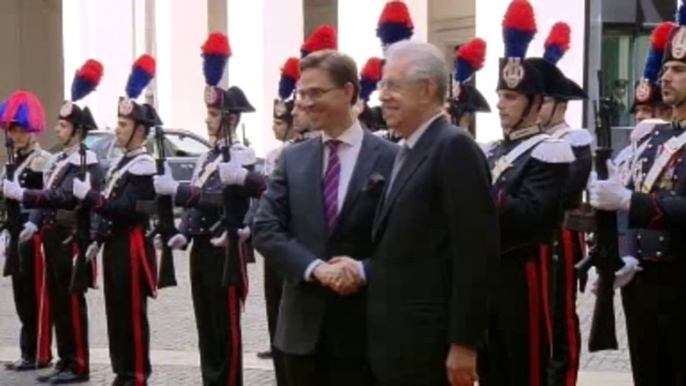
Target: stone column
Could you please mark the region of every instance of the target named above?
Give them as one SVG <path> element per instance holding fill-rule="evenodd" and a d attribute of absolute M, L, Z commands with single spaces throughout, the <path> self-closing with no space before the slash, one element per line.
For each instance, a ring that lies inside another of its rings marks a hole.
<path fill-rule="evenodd" d="M 15 0 L 4 0 L 3 10 L 0 14 L 0 36 L 3 36 L 3 55 L 0 61 L 0 99 L 4 100 L 12 92 L 19 89 L 30 91 L 39 97 L 45 107 L 48 130 L 39 140 L 47 149 L 56 143 L 53 131 L 59 109 L 64 99 L 64 76 L 62 34 L 63 15 L 60 0 L 33 1 Z M 0 150 L 0 162 L 4 163 L 6 153 Z"/>
<path fill-rule="evenodd" d="M 282 0 L 228 0 L 228 24 L 229 38 L 233 51 L 233 55 L 229 62 L 229 84 L 239 86 L 244 92 L 257 111 L 243 116 L 241 123 L 245 124 L 246 134 L 259 156 L 263 156 L 270 149 L 278 145 L 271 130 L 273 100 L 278 96 L 278 84 L 281 66 L 289 56 L 300 57 L 300 46 L 303 40 L 303 13 L 302 0 L 290 0 L 286 2 Z M 239 135 L 243 134 L 239 127 Z"/>

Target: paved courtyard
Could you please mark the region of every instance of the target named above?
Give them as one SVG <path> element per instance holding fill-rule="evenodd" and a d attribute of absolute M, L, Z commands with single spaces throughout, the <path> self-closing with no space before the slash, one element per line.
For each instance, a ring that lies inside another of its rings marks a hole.
<path fill-rule="evenodd" d="M 157 300 L 151 301 L 149 306 L 152 335 L 151 341 L 153 370 L 151 385 L 165 385 L 172 386 L 201 384 L 198 365 L 197 342 L 190 292 L 187 258 L 185 254 L 179 253 L 176 258 L 178 287 L 161 291 Z M 258 263 L 249 266 L 251 290 L 243 315 L 245 386 L 273 385 L 271 362 L 257 359 L 255 353 L 267 347 L 266 321 L 262 287 L 262 262 L 258 257 Z M 620 304 L 617 298 L 616 302 L 618 329 L 621 350 L 591 355 L 584 350 L 581 360 L 582 372 L 579 382 L 580 386 L 632 386 L 626 339 Z M 92 367 L 91 381 L 83 385 L 92 386 L 109 385 L 113 378 L 109 365 L 103 292 L 99 290 L 88 294 Z M 14 309 L 10 279 L 1 279 L 0 284 L 0 361 L 6 362 L 18 358 L 17 340 L 18 322 Z M 0 386 L 20 386 L 35 385 L 34 377 L 42 372 L 17 373 L 0 370 Z M 593 307 L 593 296 L 581 296 L 578 307 L 585 344 Z M 0 265 L 5 263 L 0 258 Z"/>

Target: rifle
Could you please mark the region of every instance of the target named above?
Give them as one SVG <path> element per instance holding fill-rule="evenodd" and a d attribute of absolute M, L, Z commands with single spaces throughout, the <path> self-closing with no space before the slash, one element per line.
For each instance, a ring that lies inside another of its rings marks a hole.
<path fill-rule="evenodd" d="M 244 122 L 242 125 L 241 123 L 242 135 L 242 141 L 245 146 L 248 147 L 250 146 L 250 142 L 246 135 L 245 126 Z"/>
<path fill-rule="evenodd" d="M 5 198 L 6 218 L 5 229 L 7 229 L 10 236 L 8 250 L 6 254 L 6 259 L 4 269 L 3 276 L 11 276 L 21 271 L 19 248 L 19 235 L 22 229 L 21 218 L 21 207 L 18 201 Z M 7 151 L 6 174 L 6 178 L 10 180 L 15 180 L 16 163 L 14 149 L 14 143 L 5 130 L 5 146 Z"/>
<path fill-rule="evenodd" d="M 76 230 L 73 236 L 78 248 L 78 253 L 74 261 L 70 281 L 70 288 L 71 292 L 78 293 L 84 292 L 88 289 L 89 281 L 89 276 L 88 263 L 86 257 L 86 252 L 91 242 L 90 231 L 91 219 L 89 210 L 81 205 L 76 208 Z M 86 146 L 82 141 L 79 148 L 80 164 L 80 169 L 77 177 L 82 181 L 86 181 L 87 167 Z"/>
<path fill-rule="evenodd" d="M 579 263 L 582 269 L 586 267 L 595 266 L 599 276 L 597 292 L 589 338 L 589 352 L 604 350 L 616 350 L 618 346 L 616 335 L 614 307 L 614 286 L 615 272 L 623 266 L 618 249 L 617 219 L 615 212 L 595 210 L 595 243 L 593 250 L 585 260 Z M 612 158 L 610 117 L 612 101 L 602 96 L 602 72 L 598 71 L 598 81 L 600 92 L 600 100 L 594 103 L 595 121 L 597 141 L 597 148 L 595 152 L 595 168 L 599 180 L 607 180 L 609 176 L 607 165 L 607 161 Z"/>
<path fill-rule="evenodd" d="M 223 188 L 222 192 L 223 216 L 220 222 L 227 233 L 227 240 L 231 237 L 232 231 L 237 231 L 240 227 L 242 219 L 237 219 L 232 206 L 234 196 L 235 188 L 229 185 Z M 225 112 L 223 113 L 222 126 L 225 145 L 222 148 L 222 160 L 225 164 L 231 161 L 231 155 L 230 150 L 233 143 L 233 135 L 231 131 L 229 115 Z M 227 250 L 223 270 L 222 283 L 230 286 L 235 284 L 232 279 L 232 275 L 241 267 L 235 267 L 236 263 L 240 264 L 240 259 L 231 259 L 231 255 L 230 250 Z"/>
<path fill-rule="evenodd" d="M 157 219 L 155 228 L 152 234 L 159 234 L 162 239 L 162 254 L 160 264 L 158 283 L 158 288 L 172 287 L 177 286 L 173 256 L 173 250 L 168 246 L 169 239 L 178 233 L 174 223 L 173 205 L 172 196 L 157 196 L 155 206 L 156 204 Z M 157 149 L 156 169 L 158 175 L 163 175 L 165 171 L 166 157 L 164 136 L 164 132 L 162 126 L 156 126 L 154 136 Z"/>

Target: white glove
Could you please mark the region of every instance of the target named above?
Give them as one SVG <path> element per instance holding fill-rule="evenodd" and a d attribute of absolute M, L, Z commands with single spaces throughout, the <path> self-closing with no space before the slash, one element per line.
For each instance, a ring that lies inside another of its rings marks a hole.
<path fill-rule="evenodd" d="M 169 165 L 165 163 L 165 173 L 162 175 L 154 175 L 154 187 L 157 195 L 175 195 L 178 188 L 179 183 L 173 179 Z"/>
<path fill-rule="evenodd" d="M 223 247 L 227 247 L 228 245 L 228 235 L 227 231 L 224 231 L 219 237 L 213 238 L 211 240 L 212 245 L 218 248 Z"/>
<path fill-rule="evenodd" d="M 616 290 L 621 288 L 625 286 L 631 282 L 636 274 L 637 273 L 643 270 L 641 266 L 640 268 L 639 262 L 635 257 L 631 256 L 626 256 L 622 258 L 624 266 L 615 272 L 615 278 L 613 284 L 613 289 Z M 599 283 L 599 278 L 596 278 L 592 285 L 591 292 L 596 295 Z"/>
<path fill-rule="evenodd" d="M 4 179 L 3 184 L 3 193 L 4 197 L 10 199 L 22 202 L 24 191 L 25 189 L 20 186 L 18 182 L 7 179 Z"/>
<path fill-rule="evenodd" d="M 628 211 L 631 203 L 632 192 L 624 186 L 618 173 L 616 168 L 612 162 L 608 159 L 607 163 L 609 178 L 603 181 L 598 181 L 596 173 L 592 173 L 588 188 L 590 201 L 591 205 L 597 209 L 609 211 Z"/>
<path fill-rule="evenodd" d="M 90 261 L 96 257 L 99 252 L 100 248 L 100 247 L 97 242 L 92 242 L 89 246 L 86 251 L 86 257 L 87 261 Z"/>
<path fill-rule="evenodd" d="M 615 272 L 614 289 L 622 288 L 626 285 L 631 282 L 637 272 L 644 270 L 640 267 L 639 262 L 635 257 L 631 256 L 626 256 L 622 258 L 624 263 L 624 267 Z"/>
<path fill-rule="evenodd" d="M 173 249 L 180 249 L 184 247 L 184 246 L 188 244 L 188 240 L 187 239 L 183 234 L 179 233 L 169 239 L 168 244 L 169 247 Z"/>
<path fill-rule="evenodd" d="M 247 169 L 243 168 L 241 164 L 237 161 L 233 161 L 228 163 L 219 163 L 218 167 L 221 181 L 225 185 L 243 185 L 248 173 Z"/>
<path fill-rule="evenodd" d="M 24 224 L 23 229 L 20 233 L 19 236 L 19 241 L 20 243 L 24 243 L 30 240 L 38 229 L 38 227 L 34 224 L 29 221 Z"/>
<path fill-rule="evenodd" d="M 240 229 L 237 231 L 239 238 L 239 242 L 244 242 L 250 238 L 251 234 L 251 230 L 249 226 L 245 226 L 244 228 Z"/>
<path fill-rule="evenodd" d="M 73 193 L 76 198 L 80 200 L 84 199 L 91 188 L 90 177 L 90 173 L 86 173 L 85 181 L 83 181 L 79 178 L 75 178 L 73 182 Z"/>
<path fill-rule="evenodd" d="M 156 250 L 161 250 L 163 245 L 163 242 L 161 236 L 158 234 L 154 236 L 153 241 L 153 245 Z"/>

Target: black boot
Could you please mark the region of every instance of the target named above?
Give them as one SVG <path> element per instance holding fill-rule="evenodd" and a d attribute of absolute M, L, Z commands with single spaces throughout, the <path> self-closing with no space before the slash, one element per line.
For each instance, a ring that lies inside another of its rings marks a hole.
<path fill-rule="evenodd" d="M 260 359 L 267 360 L 269 359 L 272 359 L 273 355 L 271 350 L 264 350 L 266 351 L 259 352 L 255 355 Z"/>
<path fill-rule="evenodd" d="M 70 369 L 62 372 L 55 377 L 51 380 L 51 384 L 54 385 L 69 384 L 86 382 L 90 379 L 88 373 L 79 374 L 73 373 Z"/>
<path fill-rule="evenodd" d="M 66 367 L 63 362 L 59 361 L 58 362 L 50 372 L 44 375 L 40 376 L 35 379 L 40 383 L 48 383 L 55 377 L 64 371 L 65 371 Z"/>

